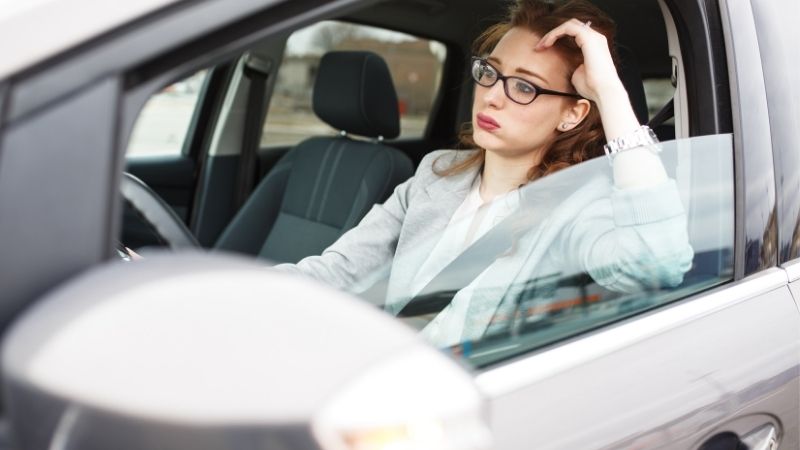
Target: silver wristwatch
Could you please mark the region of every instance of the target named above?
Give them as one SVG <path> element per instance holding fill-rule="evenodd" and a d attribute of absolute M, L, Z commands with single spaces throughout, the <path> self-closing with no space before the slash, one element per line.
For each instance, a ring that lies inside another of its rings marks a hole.
<path fill-rule="evenodd" d="M 604 150 L 607 156 L 611 158 L 618 153 L 627 150 L 640 147 L 645 147 L 654 152 L 658 152 L 661 150 L 656 136 L 652 129 L 648 125 L 643 125 L 632 132 L 619 137 L 610 141 L 604 145 Z"/>

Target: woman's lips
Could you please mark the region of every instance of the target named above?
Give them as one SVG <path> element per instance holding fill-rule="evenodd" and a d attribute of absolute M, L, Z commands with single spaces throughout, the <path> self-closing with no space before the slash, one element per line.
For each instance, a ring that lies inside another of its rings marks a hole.
<path fill-rule="evenodd" d="M 476 120 L 478 127 L 487 131 L 492 131 L 500 128 L 500 125 L 493 119 L 489 116 L 481 113 L 477 113 Z"/>

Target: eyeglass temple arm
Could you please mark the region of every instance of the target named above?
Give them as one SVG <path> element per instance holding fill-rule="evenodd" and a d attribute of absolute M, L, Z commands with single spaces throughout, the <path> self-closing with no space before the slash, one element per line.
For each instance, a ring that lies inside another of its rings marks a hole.
<path fill-rule="evenodd" d="M 543 94 L 554 95 L 571 97 L 579 99 L 584 99 L 584 97 L 580 96 L 582 95 L 563 92 L 555 91 L 543 88 L 539 88 L 539 95 Z"/>

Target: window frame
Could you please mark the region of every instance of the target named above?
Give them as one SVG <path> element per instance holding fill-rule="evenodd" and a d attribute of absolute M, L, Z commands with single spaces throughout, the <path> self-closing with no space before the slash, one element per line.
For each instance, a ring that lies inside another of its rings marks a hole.
<path fill-rule="evenodd" d="M 798 179 L 797 170 L 800 165 L 800 131 L 796 125 L 791 123 L 791 118 L 797 118 L 800 108 L 796 102 L 792 108 L 790 99 L 796 98 L 800 90 L 794 80 L 800 79 L 800 61 L 783 58 L 782 48 L 777 48 L 771 44 L 788 45 L 784 38 L 789 36 L 784 25 L 793 24 L 790 12 L 798 15 L 800 9 L 795 5 L 795 10 L 787 11 L 783 6 L 760 0 L 751 1 L 761 65 L 763 69 L 765 93 L 768 103 L 771 139 L 774 156 L 777 203 L 778 264 L 783 264 L 800 258 L 800 225 L 800 204 L 796 196 Z M 792 66 L 794 70 L 783 70 Z"/>
<path fill-rule="evenodd" d="M 745 223 L 743 204 L 758 203 L 766 200 L 758 194 L 747 192 L 743 185 L 743 160 L 756 157 L 743 151 L 741 139 L 741 116 L 735 123 L 733 115 L 738 90 L 728 80 L 729 73 L 734 80 L 737 74 L 732 64 L 728 66 L 730 56 L 724 53 L 730 34 L 723 32 L 723 23 L 727 18 L 711 0 L 662 0 L 667 7 L 677 31 L 683 65 L 683 80 L 679 75 L 678 83 L 685 82 L 687 95 L 689 134 L 686 138 L 706 135 L 733 134 L 734 192 L 734 239 L 733 246 L 734 270 L 733 279 L 653 308 L 627 316 L 537 348 L 521 354 L 477 368 L 479 385 L 488 386 L 496 382 L 497 373 L 502 373 L 520 364 L 525 364 L 543 353 L 574 343 L 585 341 L 590 342 L 600 336 L 619 328 L 624 328 L 669 309 L 686 305 L 731 289 L 740 290 L 752 283 L 742 280 L 748 275 L 753 275 L 775 265 L 757 265 L 753 256 L 744 251 L 745 241 L 744 224 L 749 224 L 752 218 L 748 216 Z M 770 272 L 765 272 L 759 277 L 772 283 L 776 277 Z M 713 109 L 714 113 L 710 118 L 696 112 Z M 750 66 L 753 71 L 760 70 L 760 63 Z M 770 164 L 772 160 L 772 148 L 768 147 Z M 753 179 L 758 174 L 748 173 Z M 769 172 L 770 179 L 775 176 Z"/>
<path fill-rule="evenodd" d="M 720 0 L 719 8 L 722 37 L 720 43 L 726 52 L 732 115 L 732 125 L 734 137 L 735 177 L 741 182 L 737 184 L 737 217 L 736 278 L 739 279 L 777 265 L 777 199 L 775 170 L 766 94 L 753 13 L 749 2 L 738 2 L 734 0 Z"/>

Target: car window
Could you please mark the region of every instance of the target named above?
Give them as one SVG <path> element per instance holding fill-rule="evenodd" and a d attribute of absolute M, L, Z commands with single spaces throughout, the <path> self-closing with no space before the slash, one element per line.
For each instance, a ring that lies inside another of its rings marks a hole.
<path fill-rule="evenodd" d="M 423 135 L 439 87 L 442 67 L 446 54 L 445 46 L 438 42 L 383 29 L 334 21 L 325 21 L 297 31 L 290 36 L 277 78 L 267 115 L 261 140 L 261 147 L 293 145 L 312 135 L 334 134 L 338 132 L 317 118 L 312 111 L 312 90 L 319 61 L 324 53 L 333 50 L 363 50 L 375 52 L 385 59 L 393 79 L 397 93 L 400 111 L 401 138 L 419 137 Z"/>
<path fill-rule="evenodd" d="M 675 89 L 670 78 L 647 78 L 642 80 L 644 89 L 648 111 L 648 116 L 651 118 L 661 110 L 673 97 L 675 92 Z"/>
<path fill-rule="evenodd" d="M 374 290 L 363 295 L 373 303 L 383 302 L 383 307 L 423 333 L 423 337 L 435 336 L 438 318 L 445 314 L 460 314 L 463 321 L 455 332 L 461 338 L 441 346 L 441 340 L 432 340 L 435 345 L 446 348 L 479 368 L 516 356 L 694 294 L 733 278 L 734 207 L 732 135 L 715 135 L 661 143 L 659 155 L 671 179 L 653 187 L 624 191 L 613 187 L 612 168 L 607 157 L 596 158 L 551 174 L 521 188 L 500 201 L 510 203 L 508 215 L 498 217 L 486 233 L 449 263 L 430 273 L 425 273 L 429 258 L 446 239 L 434 233 L 414 247 L 419 254 L 406 257 L 418 263 L 406 266 L 396 260 L 391 270 L 411 270 L 412 296 L 395 296 L 391 287 L 379 293 L 385 297 L 376 299 Z"/>
<path fill-rule="evenodd" d="M 184 79 L 169 85 L 148 100 L 136 121 L 127 151 L 127 157 L 167 155 L 178 155 L 182 153 L 192 117 L 195 111 L 203 84 L 207 76 L 207 70 L 202 70 Z"/>

